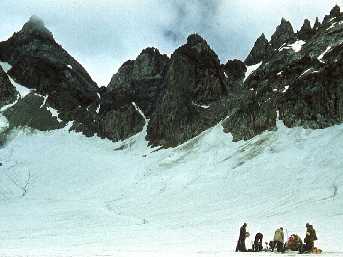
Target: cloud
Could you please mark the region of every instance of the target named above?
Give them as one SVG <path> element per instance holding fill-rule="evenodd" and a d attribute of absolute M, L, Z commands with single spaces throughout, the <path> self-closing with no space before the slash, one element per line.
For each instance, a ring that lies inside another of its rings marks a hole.
<path fill-rule="evenodd" d="M 169 0 L 69 0 L 17 0 L 14 5 L 13 0 L 0 0 L 0 13 L 2 20 L 0 27 L 0 39 L 3 40 L 19 29 L 28 20 L 31 15 L 36 14 L 44 20 L 47 27 L 53 32 L 55 39 L 65 47 L 90 73 L 95 80 L 101 85 L 107 84 L 113 74 L 122 63 L 128 59 L 134 59 L 143 48 L 153 46 L 168 54 L 184 42 L 188 34 L 197 32 L 204 36 L 223 62 L 230 58 L 238 58 L 242 59 L 247 56 L 256 38 L 263 32 L 269 37 L 280 22 L 282 16 L 290 19 L 296 30 L 300 27 L 303 20 L 308 17 L 314 20 L 316 16 L 323 17 L 335 3 L 342 5 L 342 1 L 326 0 L 257 0 Z"/>

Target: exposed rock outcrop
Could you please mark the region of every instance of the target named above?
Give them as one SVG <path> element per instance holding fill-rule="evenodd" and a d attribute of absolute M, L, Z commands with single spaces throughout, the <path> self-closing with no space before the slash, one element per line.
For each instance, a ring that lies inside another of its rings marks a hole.
<path fill-rule="evenodd" d="M 4 111 L 3 115 L 4 114 L 9 122 L 9 128 L 27 127 L 44 131 L 57 129 L 65 126 L 65 123 L 59 121 L 58 117 L 52 115 L 51 111 L 49 111 L 48 107 L 44 105 L 44 97 L 38 95 L 33 93 L 31 93 L 19 100 L 17 104 Z"/>
<path fill-rule="evenodd" d="M 231 133 L 233 137 L 233 141 L 247 140 L 252 138 L 257 135 L 258 135 L 267 130 L 271 130 L 276 128 L 276 122 L 277 114 L 273 105 L 272 101 L 263 101 L 255 96 L 255 92 L 251 92 L 238 99 L 231 105 L 231 112 L 229 116 L 223 123 L 224 132 Z"/>

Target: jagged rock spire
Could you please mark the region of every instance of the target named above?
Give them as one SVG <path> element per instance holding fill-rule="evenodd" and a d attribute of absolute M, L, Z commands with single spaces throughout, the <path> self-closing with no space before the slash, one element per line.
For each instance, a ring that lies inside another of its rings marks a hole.
<path fill-rule="evenodd" d="M 150 47 L 143 49 L 142 51 L 135 60 L 130 60 L 126 62 L 119 68 L 118 73 L 114 74 L 108 87 L 111 89 L 124 87 L 125 88 L 129 88 L 133 80 L 139 81 L 140 80 L 157 78 L 161 77 L 163 72 L 165 68 L 168 63 L 169 59 L 166 55 L 161 54 L 158 49 Z"/>
<path fill-rule="evenodd" d="M 266 38 L 264 34 L 262 34 L 256 41 L 253 48 L 248 56 L 245 61 L 245 64 L 249 66 L 249 65 L 253 65 L 258 63 L 269 57 L 272 51 L 272 48 L 270 44 Z"/>
<path fill-rule="evenodd" d="M 313 29 L 312 29 L 310 21 L 307 19 L 305 19 L 300 31 L 299 30 L 298 35 L 299 39 L 303 40 L 307 40 L 307 39 L 311 38 L 311 37 L 313 34 Z"/>
<path fill-rule="evenodd" d="M 315 23 L 313 27 L 313 31 L 314 29 L 315 31 L 319 29 L 321 24 L 319 21 L 319 19 L 317 16 L 316 19 Z"/>
<path fill-rule="evenodd" d="M 282 18 L 281 23 L 276 29 L 275 33 L 272 35 L 270 43 L 274 49 L 278 49 L 280 47 L 286 42 L 291 39 L 293 39 L 295 38 L 295 34 L 292 26 L 291 23 L 284 18 Z"/>
<path fill-rule="evenodd" d="M 331 9 L 330 13 L 330 17 L 339 17 L 341 14 L 340 8 L 337 4 Z"/>

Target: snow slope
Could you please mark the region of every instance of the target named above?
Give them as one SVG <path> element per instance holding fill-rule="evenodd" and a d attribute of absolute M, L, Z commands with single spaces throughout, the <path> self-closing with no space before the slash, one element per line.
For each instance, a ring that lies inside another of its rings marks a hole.
<path fill-rule="evenodd" d="M 175 149 L 160 150 L 148 148 L 144 139 L 145 131 L 123 142 L 115 143 L 97 138 L 87 138 L 77 133 L 69 133 L 66 129 L 49 132 L 18 131 L 12 135 L 8 144 L 0 150 L 0 252 L 0 256 L 147 256 L 242 256 L 255 254 L 239 254 L 233 253 L 242 222 L 248 222 L 248 231 L 253 235 L 259 231 L 265 234 L 265 241 L 271 240 L 275 229 L 279 226 L 286 228 L 288 234 L 297 233 L 304 237 L 306 221 L 313 223 L 319 239 L 316 244 L 327 252 L 324 256 L 341 256 L 343 235 L 343 197 L 341 192 L 343 184 L 343 125 L 321 130 L 307 130 L 300 128 L 288 129 L 279 121 L 277 131 L 267 132 L 249 141 L 233 143 L 231 135 L 223 133 L 220 125 L 208 130 L 198 137 Z M 268 256 L 272 254 L 262 253 L 258 256 Z"/>

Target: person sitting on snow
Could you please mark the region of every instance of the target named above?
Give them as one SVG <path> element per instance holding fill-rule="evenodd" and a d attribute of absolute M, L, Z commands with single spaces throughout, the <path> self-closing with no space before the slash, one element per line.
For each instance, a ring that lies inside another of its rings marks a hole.
<path fill-rule="evenodd" d="M 263 250 L 263 242 L 262 244 L 263 238 L 263 234 L 261 233 L 257 233 L 255 237 L 254 243 L 253 246 L 253 251 L 255 252 L 259 252 Z"/>
<path fill-rule="evenodd" d="M 285 246 L 285 250 L 298 251 L 300 251 L 302 248 L 303 243 L 300 237 L 296 234 L 292 234 L 290 238 L 288 240 Z"/>

